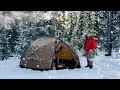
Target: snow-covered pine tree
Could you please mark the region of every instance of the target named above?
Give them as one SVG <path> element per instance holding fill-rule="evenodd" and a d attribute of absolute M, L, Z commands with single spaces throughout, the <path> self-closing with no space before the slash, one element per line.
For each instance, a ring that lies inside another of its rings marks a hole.
<path fill-rule="evenodd" d="M 76 15 L 76 23 L 73 33 L 73 39 L 72 37 L 73 42 L 72 42 L 74 47 L 77 47 L 75 48 L 80 50 L 82 47 L 83 43 L 81 42 L 82 32 L 82 23 L 83 25 L 82 21 L 82 17 L 81 12 L 83 11 L 75 11 Z"/>
<path fill-rule="evenodd" d="M 107 23 L 107 18 L 106 11 L 98 11 L 97 14 L 97 23 L 96 27 L 98 27 L 97 30 L 98 28 L 97 35 L 97 39 L 98 49 L 101 50 L 105 50 L 106 47 L 107 49 L 106 42 L 107 41 L 106 37 Z"/>
<path fill-rule="evenodd" d="M 50 20 L 48 20 L 45 26 L 45 28 L 48 32 L 49 36 L 50 36 L 54 37 L 56 32 L 55 28 L 56 30 L 55 26 L 56 28 L 55 19 L 53 18 Z"/>
<path fill-rule="evenodd" d="M 16 52 L 15 48 L 18 43 L 18 39 L 19 35 L 17 31 L 18 29 L 16 25 L 12 26 L 13 27 L 9 30 L 7 30 L 7 34 L 8 42 L 8 47 L 10 48 L 10 52 L 11 56 L 12 54 L 16 54 L 15 50 Z"/>
<path fill-rule="evenodd" d="M 0 31 L 0 60 L 4 60 L 8 58 L 10 53 L 8 45 L 8 40 L 6 36 L 7 36 L 7 33 L 4 27 L 2 27 Z"/>
<path fill-rule="evenodd" d="M 60 34 L 60 38 L 65 41 L 67 42 L 68 40 L 68 35 L 69 37 L 68 32 L 68 27 L 70 26 L 69 21 L 71 20 L 68 19 L 68 15 L 70 11 L 61 11 L 61 13 L 60 11 L 58 15 L 59 21 L 59 25 L 61 25 L 60 32 L 59 30 Z"/>
<path fill-rule="evenodd" d="M 5 54 L 9 53 L 7 54 L 14 54 L 12 53 L 17 54 L 15 53 L 19 54 L 28 43 L 29 42 L 34 39 L 39 37 L 47 33 L 47 34 L 49 33 L 46 29 L 46 22 L 52 18 L 52 17 L 57 15 L 57 11 L 44 11 L 46 12 L 42 11 L 1 11 L 0 14 L 0 29 L 2 26 L 4 30 L 3 32 L 1 28 L 0 37 L 0 47 L 1 47 L 0 49 L 1 57 L 8 57 L 10 56 Z M 32 37 L 29 36 L 32 35 Z M 7 50 L 6 48 L 7 46 Z"/>
<path fill-rule="evenodd" d="M 58 33 L 55 35 L 59 35 L 59 38 L 63 39 L 67 36 L 65 36 L 66 34 L 65 29 L 66 31 L 66 11 L 59 11 L 59 12 L 56 18 L 55 17 L 56 21 L 56 25 L 55 23 L 56 28 L 54 29 L 56 29 L 56 33 Z"/>
<path fill-rule="evenodd" d="M 112 44 L 113 49 L 117 49 L 115 50 L 119 51 L 120 43 L 120 11 L 113 11 L 113 17 L 114 15 L 113 20 L 113 30 L 112 28 L 113 32 L 112 30 L 112 35 L 113 39 L 112 37 L 113 44 L 112 42 L 113 46 Z"/>

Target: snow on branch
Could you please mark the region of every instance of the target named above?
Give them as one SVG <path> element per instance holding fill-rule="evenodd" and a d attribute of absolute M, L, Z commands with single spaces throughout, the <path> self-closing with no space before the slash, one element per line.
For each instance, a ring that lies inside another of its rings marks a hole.
<path fill-rule="evenodd" d="M 30 22 L 35 23 L 39 22 L 41 20 L 49 20 L 53 18 L 53 17 L 57 15 L 58 12 L 56 11 L 45 11 L 47 12 L 41 11 L 0 11 L 0 26 L 1 24 L 3 28 L 4 26 L 7 30 L 7 28 L 11 28 L 10 25 L 15 23 L 16 19 L 19 25 L 20 23 L 22 25 L 23 23 L 27 23 L 26 24 Z"/>

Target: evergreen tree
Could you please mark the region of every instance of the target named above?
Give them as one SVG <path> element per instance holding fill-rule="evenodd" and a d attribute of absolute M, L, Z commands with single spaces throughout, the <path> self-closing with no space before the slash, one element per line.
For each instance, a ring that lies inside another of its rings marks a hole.
<path fill-rule="evenodd" d="M 11 29 L 7 31 L 8 45 L 10 47 L 11 55 L 14 54 L 15 54 L 15 48 L 18 43 L 16 42 L 18 42 L 18 38 L 19 34 L 18 35 L 17 28 L 18 30 L 17 26 L 13 25 Z"/>
<path fill-rule="evenodd" d="M 4 60 L 8 58 L 9 56 L 10 51 L 9 50 L 7 37 L 6 36 L 7 34 L 4 28 L 1 28 L 0 35 L 0 60 Z"/>
<path fill-rule="evenodd" d="M 97 22 L 96 26 L 98 30 L 97 31 L 97 38 L 98 38 L 97 42 L 98 46 L 101 46 L 97 49 L 103 50 L 107 47 L 106 44 L 107 39 L 106 38 L 107 22 L 107 15 L 105 11 L 101 11 L 97 12 Z"/>

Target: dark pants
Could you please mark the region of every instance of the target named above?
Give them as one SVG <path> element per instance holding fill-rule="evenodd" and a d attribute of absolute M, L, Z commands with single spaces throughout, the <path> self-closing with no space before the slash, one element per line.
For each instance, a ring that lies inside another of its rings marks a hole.
<path fill-rule="evenodd" d="M 93 65 L 92 56 L 92 52 L 86 52 L 87 63 L 90 67 L 91 66 Z"/>

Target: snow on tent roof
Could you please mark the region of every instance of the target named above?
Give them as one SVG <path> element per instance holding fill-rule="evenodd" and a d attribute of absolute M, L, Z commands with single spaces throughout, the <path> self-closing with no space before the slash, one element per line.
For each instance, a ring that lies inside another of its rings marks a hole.
<path fill-rule="evenodd" d="M 54 38 L 42 37 L 32 42 L 32 46 L 34 47 L 35 46 L 39 46 L 40 47 L 48 44 L 53 41 L 55 41 L 55 39 Z M 46 40 L 46 38 L 47 38 L 47 39 Z"/>

